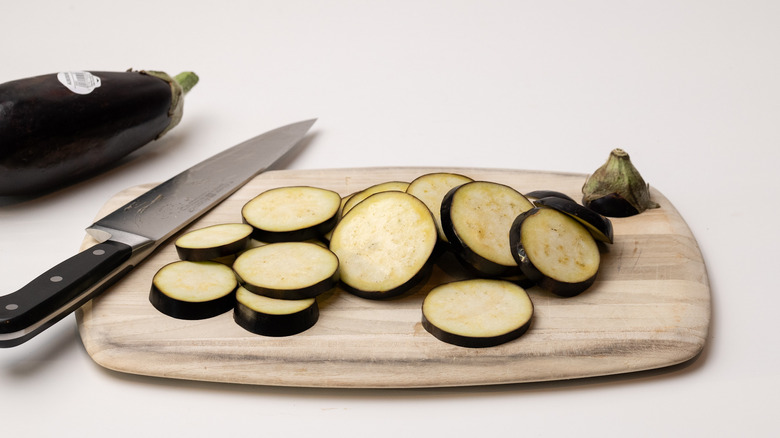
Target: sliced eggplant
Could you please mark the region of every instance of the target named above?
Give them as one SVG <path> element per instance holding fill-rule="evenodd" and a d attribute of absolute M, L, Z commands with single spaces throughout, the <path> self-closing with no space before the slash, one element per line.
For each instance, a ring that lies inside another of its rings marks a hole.
<path fill-rule="evenodd" d="M 581 293 L 594 283 L 600 264 L 600 255 L 598 246 L 594 238 L 584 225 L 570 216 L 554 209 L 536 207 L 516 217 L 508 236 L 513 254 L 523 273 L 540 287 L 560 296 L 570 297 Z"/>
<path fill-rule="evenodd" d="M 439 238 L 445 242 L 449 242 L 441 226 L 441 206 L 444 196 L 453 188 L 469 182 L 474 181 L 469 177 L 454 173 L 437 172 L 423 175 L 413 180 L 406 189 L 406 192 L 416 197 L 425 203 L 429 208 L 433 215 L 436 222 Z"/>
<path fill-rule="evenodd" d="M 401 181 L 388 181 L 371 186 L 350 196 L 343 206 L 342 211 L 343 216 L 357 204 L 373 194 L 389 191 L 396 191 L 405 192 L 410 183 Z"/>
<path fill-rule="evenodd" d="M 183 73 L 173 78 L 162 72 L 144 71 L 109 72 L 79 72 L 43 75 L 0 84 L 0 196 L 36 195 L 55 190 L 106 170 L 113 164 L 140 147 L 158 138 L 177 125 L 182 117 L 184 95 L 198 82 L 195 73 Z"/>
<path fill-rule="evenodd" d="M 338 213 L 341 202 L 341 196 L 336 192 L 321 188 L 306 186 L 291 186 L 267 190 L 246 203 L 242 209 L 242 216 L 244 222 L 254 227 L 253 239 L 268 243 L 288 241 L 303 241 L 322 237 L 334 227 L 338 220 Z"/>
<path fill-rule="evenodd" d="M 338 217 L 337 222 L 343 217 L 343 208 L 346 203 L 354 194 L 355 193 L 342 197 L 338 211 L 337 216 Z M 335 228 L 335 224 L 334 227 L 323 236 L 323 240 L 327 242 L 328 241 L 329 241 Z"/>
<path fill-rule="evenodd" d="M 286 300 L 270 298 L 253 293 L 240 286 L 236 293 L 236 304 L 234 312 L 234 320 L 239 326 L 252 333 L 265 336 L 281 337 L 298 334 L 307 330 L 315 325 L 319 317 L 319 310 L 317 302 L 314 298 L 298 300 Z"/>
<path fill-rule="evenodd" d="M 235 275 L 230 267 L 220 263 L 208 261 L 204 262 L 178 261 L 164 266 L 154 275 L 149 300 L 156 309 L 169 316 L 180 319 L 195 320 L 209 318 L 222 314 L 232 309 L 235 302 L 235 291 L 238 285 Z"/>
<path fill-rule="evenodd" d="M 549 207 L 569 215 L 583 224 L 597 240 L 607 243 L 612 244 L 614 238 L 613 233 L 613 229 L 611 220 L 590 209 L 579 204 L 576 201 L 553 197 L 540 198 L 534 202 L 538 206 Z"/>
<path fill-rule="evenodd" d="M 552 190 L 537 190 L 525 193 L 525 195 L 529 200 L 533 201 L 544 198 L 550 197 L 554 197 L 569 200 L 573 202 L 577 202 L 573 198 L 561 192 Z"/>
<path fill-rule="evenodd" d="M 460 258 L 482 275 L 491 277 L 512 276 L 519 269 L 509 245 L 508 237 L 510 228 L 515 218 L 522 213 L 533 208 L 533 204 L 523 195 L 511 187 L 498 183 L 482 181 L 474 181 L 454 188 L 443 198 L 441 209 L 441 219 L 444 232 Z"/>
<path fill-rule="evenodd" d="M 238 256 L 233 264 L 233 268 L 242 286 L 251 292 L 272 298 L 297 300 L 315 297 L 331 289 L 338 283 L 339 261 L 335 254 L 322 245 L 305 242 L 276 242 L 250 249 Z"/>
<path fill-rule="evenodd" d="M 530 326 L 534 311 L 533 303 L 525 290 L 521 287 L 508 281 L 489 279 L 470 279 L 443 284 L 432 289 L 425 298 L 422 307 L 422 325 L 428 332 L 441 341 L 463 347 L 480 348 L 496 346 L 519 338 Z"/>
<path fill-rule="evenodd" d="M 417 198 L 402 191 L 388 191 L 374 194 L 354 206 L 341 220 L 334 230 L 329 247 L 338 257 L 340 265 L 340 278 L 345 290 L 363 298 L 382 299 L 400 295 L 419 283 L 426 276 L 431 265 L 431 256 L 438 240 L 438 236 L 433 217 L 425 204 Z"/>
<path fill-rule="evenodd" d="M 253 229 L 251 225 L 240 223 L 219 224 L 187 232 L 178 238 L 175 242 L 175 248 L 180 259 L 192 261 L 205 261 L 218 259 L 235 255 L 247 248 L 250 242 Z"/>

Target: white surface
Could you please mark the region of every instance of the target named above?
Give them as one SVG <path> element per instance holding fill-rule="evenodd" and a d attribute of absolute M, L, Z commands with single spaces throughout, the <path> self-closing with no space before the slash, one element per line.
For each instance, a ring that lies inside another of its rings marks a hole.
<path fill-rule="evenodd" d="M 0 293 L 9 293 L 76 251 L 86 228 L 103 202 L 123 188 L 166 178 L 232 144 L 279 125 L 318 116 L 309 146 L 285 166 L 295 169 L 409 165 L 468 166 L 590 172 L 600 165 L 613 147 L 624 147 L 645 178 L 676 205 L 698 239 L 707 264 L 713 296 L 713 323 L 704 354 L 688 366 L 626 376 L 544 384 L 425 390 L 322 390 L 239 386 L 163 380 L 117 374 L 96 366 L 81 347 L 73 315 L 24 345 L 0 351 L 0 428 L 3 436 L 209 436 L 254 430 L 267 436 L 326 434 L 390 436 L 523 434 L 529 436 L 740 436 L 749 424 L 752 436 L 773 435 L 780 382 L 777 312 L 780 296 L 775 292 L 778 198 L 777 168 L 780 155 L 780 3 L 771 1 L 354 1 L 265 1 L 221 2 L 137 1 L 129 3 L 26 0 L 3 3 L 0 82 L 64 70 L 195 70 L 202 80 L 187 98 L 183 123 L 165 137 L 103 175 L 43 198 L 18 203 L 0 199 Z"/>

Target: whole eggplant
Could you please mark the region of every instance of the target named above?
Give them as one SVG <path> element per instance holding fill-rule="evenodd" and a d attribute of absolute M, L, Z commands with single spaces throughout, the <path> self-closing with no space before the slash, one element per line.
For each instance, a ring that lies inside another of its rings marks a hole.
<path fill-rule="evenodd" d="M 133 151 L 158 138 L 178 124 L 182 116 L 184 96 L 199 80 L 193 72 L 184 72 L 173 78 L 163 72 L 129 70 L 124 72 L 68 72 L 31 77 L 0 84 L 0 196 L 26 196 L 46 193 L 97 174 Z"/>

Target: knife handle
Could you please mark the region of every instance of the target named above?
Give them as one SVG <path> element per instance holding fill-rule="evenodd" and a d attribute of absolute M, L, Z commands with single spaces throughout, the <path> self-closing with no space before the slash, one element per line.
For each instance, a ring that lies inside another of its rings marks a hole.
<path fill-rule="evenodd" d="M 0 347 L 10 347 L 18 345 L 28 340 L 55 323 L 71 312 L 75 310 L 108 286 L 104 279 L 129 259 L 132 253 L 132 248 L 125 244 L 109 240 L 91 247 L 57 265 L 44 273 L 17 291 L 0 297 Z M 127 266 L 127 271 L 133 266 Z"/>

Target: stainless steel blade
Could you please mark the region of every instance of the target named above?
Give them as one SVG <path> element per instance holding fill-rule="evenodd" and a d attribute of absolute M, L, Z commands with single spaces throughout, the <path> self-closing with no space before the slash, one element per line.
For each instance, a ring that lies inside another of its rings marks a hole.
<path fill-rule="evenodd" d="M 109 239 L 122 242 L 136 247 L 140 237 L 143 241 L 160 242 L 178 231 L 227 197 L 252 178 L 280 159 L 302 139 L 317 119 L 313 119 L 284 126 L 260 135 L 224 151 L 175 176 L 101 219 L 87 229 L 88 233 L 101 242 Z"/>

